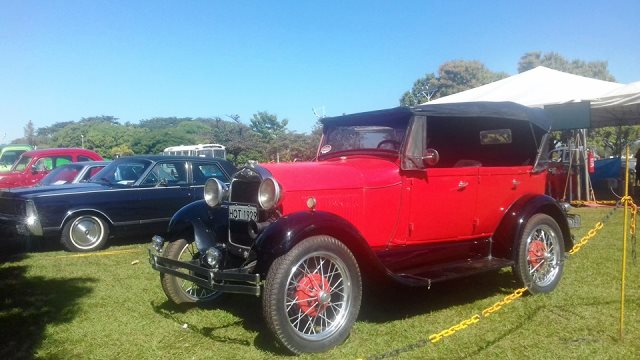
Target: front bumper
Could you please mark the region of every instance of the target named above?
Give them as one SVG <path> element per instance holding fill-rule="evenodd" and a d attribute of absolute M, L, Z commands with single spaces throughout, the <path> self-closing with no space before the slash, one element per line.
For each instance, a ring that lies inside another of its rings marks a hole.
<path fill-rule="evenodd" d="M 202 287 L 217 291 L 224 293 L 236 293 L 260 296 L 260 275 L 243 272 L 241 269 L 235 269 L 217 270 L 207 269 L 195 264 L 175 260 L 155 254 L 153 249 L 149 249 L 149 261 L 153 269 L 194 283 Z M 189 272 L 183 272 L 179 269 L 187 270 Z"/>

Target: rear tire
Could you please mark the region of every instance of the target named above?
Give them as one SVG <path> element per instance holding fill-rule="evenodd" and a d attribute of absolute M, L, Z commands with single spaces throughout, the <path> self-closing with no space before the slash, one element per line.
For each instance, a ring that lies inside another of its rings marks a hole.
<path fill-rule="evenodd" d="M 302 241 L 285 254 L 275 260 L 268 271 L 262 300 L 265 319 L 269 327 L 281 344 L 294 353 L 324 352 L 340 344 L 347 338 L 359 312 L 362 295 L 362 283 L 359 267 L 353 255 L 345 245 L 333 237 L 325 236 L 313 236 Z"/>
<path fill-rule="evenodd" d="M 514 273 L 518 281 L 529 289 L 532 294 L 552 292 L 558 284 L 562 275 L 564 263 L 564 241 L 561 229 L 553 218 L 545 214 L 536 214 L 530 218 L 525 227 L 517 249 L 517 258 L 514 267 Z"/>
<path fill-rule="evenodd" d="M 164 273 L 160 273 L 160 277 L 162 288 L 169 300 L 176 304 L 193 304 L 206 305 L 215 301 L 222 293 L 217 291 L 201 287 L 195 283 Z M 200 259 L 200 253 L 193 242 L 183 238 L 174 241 L 167 244 L 163 255 L 173 260 L 184 261 L 190 261 Z"/>
<path fill-rule="evenodd" d="M 84 214 L 72 218 L 64 225 L 61 237 L 61 244 L 68 250 L 74 252 L 88 252 L 100 250 L 105 246 L 109 235 L 109 224 L 99 216 L 91 214 Z"/>

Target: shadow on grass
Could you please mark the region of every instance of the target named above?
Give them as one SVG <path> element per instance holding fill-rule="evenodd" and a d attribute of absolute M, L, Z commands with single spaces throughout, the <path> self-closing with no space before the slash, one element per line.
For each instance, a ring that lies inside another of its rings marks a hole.
<path fill-rule="evenodd" d="M 388 286 L 384 288 L 378 286 L 365 284 L 366 288 L 363 296 L 362 305 L 358 320 L 373 323 L 382 323 L 420 315 L 454 306 L 467 304 L 496 295 L 507 295 L 519 287 L 513 277 L 511 271 L 503 271 L 498 272 L 494 271 L 438 283 L 432 285 L 430 289 L 423 287 L 412 288 L 414 287 Z"/>
<path fill-rule="evenodd" d="M 231 294 L 226 294 L 209 306 L 186 304 L 176 305 L 169 301 L 165 301 L 159 304 L 151 302 L 151 306 L 157 314 L 180 325 L 186 324 L 180 315 L 186 313 L 192 309 L 203 308 L 219 309 L 229 313 L 241 320 L 230 321 L 223 325 L 213 327 L 205 326 L 199 326 L 187 323 L 189 329 L 213 341 L 225 344 L 233 344 L 245 346 L 253 346 L 263 351 L 276 355 L 287 355 L 286 350 L 279 345 L 271 334 L 262 317 L 262 310 L 261 299 L 256 297 Z M 241 326 L 247 331 L 257 333 L 257 335 L 253 342 L 243 338 L 236 338 L 225 335 L 224 330 L 231 327 L 237 327 Z"/>
<path fill-rule="evenodd" d="M 431 289 L 394 286 L 365 292 L 358 320 L 367 322 L 380 323 L 421 315 L 449 307 L 469 303 L 498 294 L 509 294 L 518 287 L 510 272 L 503 271 L 501 272 L 492 272 L 456 280 L 435 284 Z M 225 344 L 235 344 L 245 346 L 253 346 L 262 351 L 281 356 L 289 354 L 286 349 L 280 346 L 269 330 L 262 317 L 261 299 L 242 295 L 227 294 L 214 303 L 211 308 L 223 310 L 240 319 L 215 327 L 199 326 L 186 323 L 189 329 L 213 341 Z M 181 315 L 195 308 L 202 308 L 202 306 L 185 304 L 179 305 L 166 301 L 159 304 L 152 302 L 150 305 L 157 314 L 182 326 L 185 322 Z M 242 338 L 234 338 L 224 334 L 225 328 L 241 326 L 246 330 L 258 334 L 253 342 Z"/>
<path fill-rule="evenodd" d="M 27 266 L 13 265 L 0 266 L 0 329 L 0 358 L 7 359 L 29 359 L 35 357 L 35 352 L 41 344 L 47 324 L 56 324 L 69 322 L 76 316 L 78 300 L 93 290 L 88 286 L 96 280 L 88 278 L 60 279 L 49 279 L 37 276 L 31 277 L 26 276 Z"/>

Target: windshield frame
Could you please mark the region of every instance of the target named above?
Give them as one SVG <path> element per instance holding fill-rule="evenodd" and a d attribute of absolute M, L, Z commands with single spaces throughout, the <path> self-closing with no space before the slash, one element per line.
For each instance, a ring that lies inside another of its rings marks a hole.
<path fill-rule="evenodd" d="M 317 152 L 317 160 L 324 160 L 341 156 L 361 154 L 368 155 L 391 157 L 398 158 L 402 154 L 409 127 L 409 118 L 405 121 L 399 121 L 395 119 L 384 120 L 376 119 L 378 121 L 373 122 L 368 119 L 362 119 L 361 122 L 338 123 L 326 124 L 323 129 L 323 134 Z M 359 146 L 346 148 L 336 148 L 336 145 L 343 145 L 348 141 L 353 141 L 352 146 L 357 142 Z M 379 146 L 385 142 L 389 143 L 383 148 L 379 148 Z M 340 142 L 340 137 L 349 137 L 345 141 Z M 373 141 L 377 145 L 372 145 Z"/>

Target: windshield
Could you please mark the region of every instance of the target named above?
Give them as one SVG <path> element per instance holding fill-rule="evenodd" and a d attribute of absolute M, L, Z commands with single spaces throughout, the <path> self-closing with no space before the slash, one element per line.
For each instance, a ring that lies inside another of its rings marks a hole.
<path fill-rule="evenodd" d="M 406 123 L 404 124 L 374 125 L 376 126 L 367 125 L 331 126 L 326 129 L 320 149 L 320 157 L 334 154 L 346 151 L 376 151 L 381 150 L 386 152 L 399 153 L 406 132 Z M 400 127 L 397 125 L 405 125 Z"/>
<path fill-rule="evenodd" d="M 33 158 L 29 157 L 21 157 L 13 166 L 11 170 L 12 171 L 16 171 L 20 172 L 24 171 L 31 160 Z"/>
<path fill-rule="evenodd" d="M 13 164 L 20 156 L 26 150 L 17 150 L 11 151 L 13 150 L 6 150 L 0 157 L 0 163 L 7 164 Z"/>
<path fill-rule="evenodd" d="M 90 182 L 105 182 L 111 184 L 116 184 L 130 186 L 137 182 L 151 164 L 151 161 L 140 159 L 141 160 L 121 161 L 112 163 L 108 165 L 90 179 Z"/>
<path fill-rule="evenodd" d="M 78 174 L 82 170 L 82 166 L 74 165 L 70 164 L 56 168 L 41 180 L 39 184 L 43 186 L 54 185 L 59 185 L 63 184 L 72 183 Z"/>

